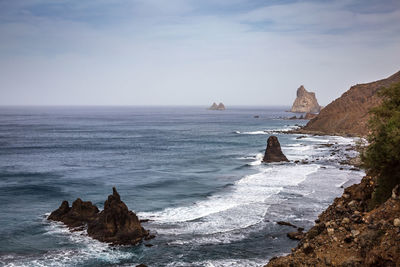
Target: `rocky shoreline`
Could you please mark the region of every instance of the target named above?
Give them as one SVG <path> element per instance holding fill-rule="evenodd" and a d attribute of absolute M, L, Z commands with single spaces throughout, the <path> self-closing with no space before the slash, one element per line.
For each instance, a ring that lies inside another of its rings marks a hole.
<path fill-rule="evenodd" d="M 315 225 L 301 238 L 297 247 L 287 256 L 272 258 L 266 266 L 270 267 L 291 266 L 399 266 L 400 262 L 400 189 L 398 185 L 394 190 L 391 198 L 378 207 L 372 210 L 368 210 L 368 203 L 376 184 L 374 177 L 366 175 L 359 184 L 355 184 L 345 189 L 342 196 L 335 199 L 333 204 L 320 214 Z"/>
<path fill-rule="evenodd" d="M 266 266 L 271 267 L 300 266 L 400 266 L 400 185 L 394 187 L 391 197 L 377 207 L 371 206 L 371 200 L 377 185 L 377 177 L 368 172 L 359 183 L 346 188 L 341 197 L 336 198 L 332 204 L 318 216 L 314 226 L 305 233 L 301 231 L 288 233 L 289 238 L 300 240 L 296 248 L 293 248 L 291 253 L 285 256 L 273 257 Z M 335 135 L 349 137 L 366 137 L 370 131 L 367 126 L 370 109 L 379 105 L 381 101 L 376 93 L 382 88 L 400 80 L 400 71 L 390 77 L 376 82 L 354 86 L 346 93 L 323 109 L 319 115 L 310 121 L 306 126 L 287 132 L 291 134 Z M 338 163 L 352 165 L 355 169 L 361 167 L 361 159 L 356 157 L 344 160 Z"/>

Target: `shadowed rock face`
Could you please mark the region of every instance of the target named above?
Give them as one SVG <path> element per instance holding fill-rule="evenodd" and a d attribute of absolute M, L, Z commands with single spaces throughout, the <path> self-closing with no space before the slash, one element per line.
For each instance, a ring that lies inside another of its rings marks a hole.
<path fill-rule="evenodd" d="M 281 162 L 285 161 L 288 162 L 288 160 L 284 154 L 282 153 L 280 144 L 277 137 L 275 136 L 271 136 L 268 138 L 267 145 L 267 146 L 263 160 L 263 162 L 268 162 L 266 163 L 275 162 Z"/>
<path fill-rule="evenodd" d="M 108 198 L 104 204 L 104 210 L 100 212 L 97 207 L 90 202 L 84 202 L 80 199 L 75 200 L 71 208 L 69 206 L 68 201 L 63 201 L 60 207 L 51 213 L 47 219 L 62 222 L 71 228 L 81 227 L 87 225 L 87 231 L 89 236 L 100 241 L 120 245 L 133 245 L 139 242 L 144 238 L 149 237 L 149 232 L 142 227 L 138 218 L 135 213 L 129 211 L 127 206 L 122 202 L 118 193 L 114 187 L 113 189 L 113 194 L 108 196 Z"/>
<path fill-rule="evenodd" d="M 378 97 L 377 93 L 381 88 L 389 86 L 400 81 L 400 71 L 385 79 L 365 84 L 360 84 L 353 86 L 339 98 L 332 102 L 323 109 L 321 111 L 316 118 L 312 119 L 302 130 L 305 132 L 329 134 L 336 134 L 341 135 L 346 134 L 364 136 L 368 134 L 368 130 L 367 123 L 370 116 L 369 111 L 380 104 L 382 100 Z"/>
<path fill-rule="evenodd" d="M 321 109 L 320 105 L 319 105 L 315 96 L 315 93 L 311 92 L 309 92 L 305 89 L 303 85 L 298 88 L 297 92 L 297 96 L 290 111 L 296 113 L 318 113 Z"/>

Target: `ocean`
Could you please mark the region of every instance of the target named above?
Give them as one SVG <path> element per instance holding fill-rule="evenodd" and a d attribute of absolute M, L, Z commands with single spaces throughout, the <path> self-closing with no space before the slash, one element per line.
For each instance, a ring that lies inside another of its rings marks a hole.
<path fill-rule="evenodd" d="M 224 111 L 212 111 L 201 107 L 0 107 L 0 266 L 134 266 L 141 263 L 151 266 L 262 266 L 272 257 L 287 253 L 298 243 L 285 237 L 293 228 L 275 223 L 284 220 L 309 230 L 319 213 L 329 206 L 333 199 L 341 195 L 344 187 L 360 181 L 364 173 L 347 165 L 340 165 L 339 161 L 356 154 L 351 148 L 357 139 L 344 137 L 289 134 L 285 132 L 304 124 L 308 121 L 281 119 L 294 115 L 284 111 L 289 107 L 229 107 Z M 60 223 L 46 221 L 46 217 L 66 199 L 71 203 L 79 197 L 85 201 L 91 201 L 101 209 L 115 185 L 123 201 L 142 219 L 150 219 L 142 226 L 156 234 L 156 238 L 133 247 L 110 246 L 90 238 L 83 232 L 71 232 Z M 284 153 L 291 162 L 267 164 L 261 163 L 267 139 L 272 133 L 278 137 Z M 308 164 L 294 163 L 306 159 Z"/>

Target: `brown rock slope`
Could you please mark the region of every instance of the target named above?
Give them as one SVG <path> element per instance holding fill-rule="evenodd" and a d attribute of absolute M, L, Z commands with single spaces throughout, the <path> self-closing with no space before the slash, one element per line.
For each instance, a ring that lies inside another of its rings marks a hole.
<path fill-rule="evenodd" d="M 308 231 L 293 252 L 287 256 L 271 259 L 267 266 L 272 267 L 301 266 L 394 266 L 400 266 L 400 190 L 399 186 L 393 190 L 393 196 L 380 206 L 370 211 L 367 210 L 367 203 L 371 196 L 375 183 L 371 177 L 365 176 L 360 184 L 354 185 L 346 188 L 342 197 L 336 198 L 333 204 L 319 216 L 315 226 Z"/>
<path fill-rule="evenodd" d="M 369 115 L 368 113 L 370 109 L 377 106 L 380 102 L 380 100 L 376 93 L 383 87 L 387 87 L 396 82 L 400 82 L 400 71 L 385 79 L 369 83 L 356 85 L 352 87 L 340 97 L 322 109 L 318 116 L 310 121 L 302 130 L 304 132 L 312 132 L 326 134 L 364 136 L 368 134 L 367 123 L 369 119 Z"/>

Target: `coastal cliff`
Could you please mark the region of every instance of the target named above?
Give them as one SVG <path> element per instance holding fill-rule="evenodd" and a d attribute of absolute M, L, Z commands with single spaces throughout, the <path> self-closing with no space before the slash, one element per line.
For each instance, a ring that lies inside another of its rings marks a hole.
<path fill-rule="evenodd" d="M 302 128 L 302 132 L 317 133 L 337 135 L 342 135 L 365 136 L 368 134 L 367 123 L 369 119 L 369 111 L 374 107 L 378 106 L 381 101 L 377 93 L 381 88 L 389 86 L 397 82 L 400 82 L 400 71 L 385 79 L 369 83 L 356 85 L 352 87 L 340 97 L 322 109 L 318 116 L 308 122 L 306 126 Z"/>
<path fill-rule="evenodd" d="M 294 113 L 316 113 L 320 112 L 321 108 L 317 101 L 316 97 L 314 92 L 309 92 L 305 89 L 303 85 L 301 85 L 297 90 L 297 96 L 294 102 L 290 111 Z"/>
<path fill-rule="evenodd" d="M 400 141 L 399 137 L 400 123 L 399 117 L 400 111 L 400 82 L 396 83 L 400 77 L 400 72 L 386 79 L 368 84 L 354 86 L 344 96 L 344 100 L 350 96 L 353 101 L 352 105 L 357 106 L 357 101 L 361 101 L 358 116 L 361 112 L 366 112 L 366 117 L 371 123 L 366 126 L 363 132 L 358 133 L 368 134 L 368 146 L 362 149 L 361 162 L 367 173 L 359 184 L 355 184 L 345 189 L 343 195 L 335 200 L 325 211 L 320 214 L 313 227 L 306 233 L 289 233 L 288 237 L 301 240 L 288 256 L 272 258 L 266 266 L 271 267 L 298 266 L 400 266 L 400 158 Z M 344 107 L 350 103 L 344 102 Z M 376 107 L 369 113 L 371 107 Z M 365 98 L 365 94 L 370 96 Z"/>
<path fill-rule="evenodd" d="M 292 253 L 284 257 L 272 258 L 266 266 L 271 267 L 302 266 L 400 266 L 400 203 L 399 186 L 394 189 L 392 196 L 383 204 L 372 210 L 368 211 L 368 203 L 376 185 L 374 177 L 366 175 L 360 183 L 346 188 L 342 196 L 335 199 L 334 203 L 319 216 L 314 227 L 309 230 L 301 240 L 296 248 L 292 249 Z"/>

